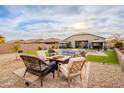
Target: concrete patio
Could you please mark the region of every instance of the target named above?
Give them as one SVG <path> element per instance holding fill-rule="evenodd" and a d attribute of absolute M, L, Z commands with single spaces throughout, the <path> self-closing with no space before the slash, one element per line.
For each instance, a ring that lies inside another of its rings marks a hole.
<path fill-rule="evenodd" d="M 89 62 L 90 65 L 86 67 L 89 67 L 87 71 L 87 75 L 84 75 L 88 78 L 84 78 L 84 81 L 82 81 L 86 83 L 82 83 L 85 85 L 80 86 L 80 80 L 79 82 L 77 77 L 76 81 L 78 82 L 76 82 L 74 87 L 92 87 L 90 88 L 97 87 L 124 87 L 124 74 L 121 70 L 119 64 L 113 64 L 115 65 L 110 64 L 106 64 L 91 62 Z M 20 76 L 18 75 L 20 74 L 16 74 L 15 71 L 18 72 L 17 70 L 24 68 L 24 65 L 22 61 L 21 60 L 17 61 L 15 58 L 15 54 L 3 54 L 1 55 L 0 56 L 0 87 L 12 87 L 16 88 L 17 87 L 22 88 L 26 88 L 25 82 L 29 81 L 30 85 L 29 87 L 35 88 L 40 87 L 38 81 L 34 82 L 35 83 L 30 82 L 30 80 L 29 79 L 25 79 Z M 61 87 L 68 87 L 66 81 L 66 79 L 61 75 L 59 79 L 56 75 L 56 77 L 54 80 L 51 75 L 50 73 L 44 80 L 43 82 L 44 86 L 43 87 Z M 29 76 L 31 75 L 27 75 L 27 77 Z"/>

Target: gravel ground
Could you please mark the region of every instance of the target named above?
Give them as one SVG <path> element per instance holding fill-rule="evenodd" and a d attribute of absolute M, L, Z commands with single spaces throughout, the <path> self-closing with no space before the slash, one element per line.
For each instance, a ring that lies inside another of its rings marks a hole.
<path fill-rule="evenodd" d="M 122 72 L 119 64 L 109 64 L 97 63 L 93 62 L 90 66 L 90 71 L 89 78 L 88 87 L 92 88 L 93 87 L 100 88 L 98 87 L 105 88 L 112 88 L 116 87 L 114 88 L 124 87 L 124 73 Z"/>
<path fill-rule="evenodd" d="M 92 62 L 90 65 L 90 70 L 89 74 L 88 87 L 92 88 L 95 87 L 103 87 L 107 88 L 120 87 L 124 87 L 124 75 L 121 70 L 119 65 L 117 63 L 116 65 L 110 64 L 105 64 Z M 25 67 L 24 66 L 23 62 L 20 61 L 22 60 L 18 60 L 18 62 L 15 58 L 15 55 L 13 54 L 3 54 L 1 55 L 0 56 L 0 87 L 4 87 L 19 88 L 17 87 L 21 88 L 25 88 L 28 87 L 24 84 L 25 82 L 25 80 L 13 73 L 13 71 L 18 69 L 19 68 Z M 32 84 L 31 83 L 29 87 L 33 88 L 37 87 L 36 86 Z"/>
<path fill-rule="evenodd" d="M 13 73 L 13 71 L 19 68 L 25 67 L 24 66 L 24 64 L 20 61 L 22 60 L 18 60 L 18 62 L 15 58 L 15 54 L 2 54 L 4 55 L 0 55 L 0 87 L 7 88 L 11 87 L 12 88 L 18 88 L 18 87 L 22 88 L 26 87 L 24 88 L 28 87 L 24 84 L 25 82 L 25 80 L 24 80 Z M 34 85 L 30 84 L 30 87 L 36 87 Z"/>

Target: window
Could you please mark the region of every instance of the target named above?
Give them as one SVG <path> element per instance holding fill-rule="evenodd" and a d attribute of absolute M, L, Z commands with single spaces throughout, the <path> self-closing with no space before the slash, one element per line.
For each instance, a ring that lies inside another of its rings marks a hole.
<path fill-rule="evenodd" d="M 84 40 L 86 41 L 75 41 L 75 48 L 88 48 L 88 41 Z"/>

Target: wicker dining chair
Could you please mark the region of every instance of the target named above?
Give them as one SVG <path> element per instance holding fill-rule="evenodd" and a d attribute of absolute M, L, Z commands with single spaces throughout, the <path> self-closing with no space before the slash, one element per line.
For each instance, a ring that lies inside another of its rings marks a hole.
<path fill-rule="evenodd" d="M 26 73 L 27 72 L 28 72 L 35 75 L 39 76 L 41 80 L 41 87 L 43 85 L 42 81 L 43 77 L 52 72 L 53 74 L 53 79 L 54 77 L 55 66 L 56 62 L 51 62 L 49 65 L 44 62 L 44 61 L 37 57 L 29 55 L 20 55 L 20 56 L 23 60 L 24 63 L 26 67 L 25 73 L 24 73 L 23 77 L 25 77 Z"/>
<path fill-rule="evenodd" d="M 68 84 L 70 87 L 70 82 L 74 77 L 79 76 L 80 76 L 80 80 L 82 81 L 81 71 L 85 63 L 85 58 L 83 57 L 75 57 L 77 58 L 72 58 L 70 59 L 68 64 L 64 64 L 60 63 L 58 65 L 58 78 L 61 71 L 67 79 L 68 77 Z"/>

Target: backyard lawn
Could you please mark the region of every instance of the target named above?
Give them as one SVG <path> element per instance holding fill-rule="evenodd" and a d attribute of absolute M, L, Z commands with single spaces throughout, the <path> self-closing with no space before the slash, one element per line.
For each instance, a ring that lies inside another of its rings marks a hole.
<path fill-rule="evenodd" d="M 86 58 L 88 61 L 95 62 L 99 62 L 113 64 L 118 64 L 118 61 L 116 55 L 114 51 L 104 51 L 105 54 L 109 56 L 100 56 L 90 55 L 86 56 Z"/>
<path fill-rule="evenodd" d="M 23 54 L 27 54 L 37 56 L 37 52 L 35 51 L 25 51 L 27 52 L 23 52 Z"/>
<path fill-rule="evenodd" d="M 106 63 L 113 64 L 118 64 L 118 61 L 116 55 L 114 51 L 104 51 L 105 54 L 109 56 L 102 56 L 88 55 L 86 56 L 86 60 L 92 62 Z M 23 54 L 28 54 L 32 55 L 37 56 L 37 52 L 35 51 L 26 51 L 28 52 L 23 52 Z"/>

